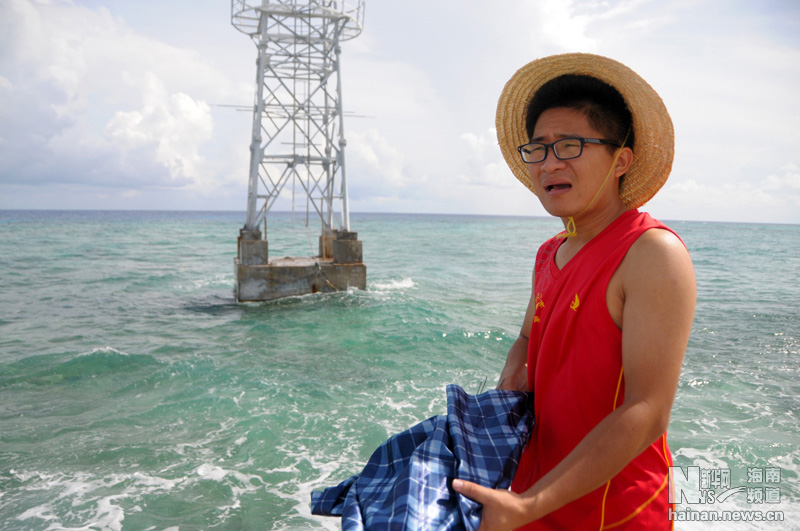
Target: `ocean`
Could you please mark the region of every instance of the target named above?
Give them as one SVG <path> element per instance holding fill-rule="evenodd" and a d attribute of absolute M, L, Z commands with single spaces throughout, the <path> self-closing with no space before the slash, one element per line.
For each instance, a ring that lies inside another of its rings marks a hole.
<path fill-rule="evenodd" d="M 561 229 L 558 219 L 440 215 L 352 214 L 352 227 L 363 241 L 368 289 L 290 298 L 264 303 L 236 304 L 233 297 L 233 260 L 243 212 L 139 212 L 1 211 L 0 216 L 0 530 L 277 530 L 338 529 L 338 520 L 310 515 L 309 492 L 335 484 L 356 473 L 385 438 L 445 409 L 445 385 L 454 383 L 473 393 L 494 386 L 508 350 L 518 334 L 528 299 L 536 246 Z M 675 529 L 800 529 L 800 364 L 800 226 L 685 222 L 670 223 L 690 248 L 698 278 L 697 311 L 669 429 L 669 440 L 685 489 Z M 271 256 L 315 255 L 318 230 L 281 213 L 269 222 Z M 740 521 L 709 523 L 727 512 Z"/>

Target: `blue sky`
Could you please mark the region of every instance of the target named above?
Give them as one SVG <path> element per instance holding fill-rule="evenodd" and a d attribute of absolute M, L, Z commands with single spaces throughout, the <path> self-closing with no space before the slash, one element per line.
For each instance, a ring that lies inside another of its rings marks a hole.
<path fill-rule="evenodd" d="M 501 158 L 494 134 L 494 109 L 502 86 L 518 67 L 540 56 L 573 51 L 596 53 L 618 59 L 640 73 L 660 93 L 672 115 L 676 131 L 676 156 L 670 181 L 644 209 L 663 219 L 800 223 L 800 5 L 797 1 L 677 0 L 582 1 L 367 0 L 364 33 L 343 45 L 343 99 L 346 110 L 362 117 L 346 120 L 348 177 L 352 211 L 546 215 L 536 199 L 515 180 Z M 0 208 L 137 209 L 245 209 L 251 114 L 223 106 L 253 104 L 256 49 L 250 40 L 230 25 L 230 3 L 223 0 L 171 0 L 167 2 L 108 0 L 4 0 L 0 6 Z"/>

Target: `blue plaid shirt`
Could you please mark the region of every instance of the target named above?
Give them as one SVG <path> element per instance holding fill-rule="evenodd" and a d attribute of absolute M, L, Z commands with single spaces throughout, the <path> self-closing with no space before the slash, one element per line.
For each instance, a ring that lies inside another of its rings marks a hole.
<path fill-rule="evenodd" d="M 532 393 L 492 390 L 476 396 L 467 395 L 458 385 L 448 385 L 447 390 L 447 414 L 432 417 L 387 440 L 374 452 L 361 473 L 325 490 L 312 492 L 312 513 L 317 515 L 342 516 L 342 530 L 416 530 L 425 529 L 448 530 L 476 530 L 480 523 L 481 505 L 452 491 L 451 483 L 454 478 L 468 480 L 490 488 L 505 489 L 509 487 L 515 473 L 522 450 L 527 442 L 534 422 Z"/>

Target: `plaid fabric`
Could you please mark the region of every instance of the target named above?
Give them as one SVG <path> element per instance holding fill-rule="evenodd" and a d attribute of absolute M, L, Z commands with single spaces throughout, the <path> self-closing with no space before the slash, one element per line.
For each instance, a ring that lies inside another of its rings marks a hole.
<path fill-rule="evenodd" d="M 317 515 L 342 516 L 342 530 L 416 530 L 425 529 L 448 530 L 476 530 L 480 523 L 481 505 L 456 493 L 451 488 L 452 478 L 466 479 L 491 488 L 508 488 L 514 475 L 521 452 L 529 437 L 533 424 L 533 393 L 491 390 L 476 396 L 467 395 L 459 386 L 450 384 L 447 388 L 447 414 L 432 417 L 387 440 L 373 454 L 361 473 L 325 490 L 312 492 L 312 513 Z"/>

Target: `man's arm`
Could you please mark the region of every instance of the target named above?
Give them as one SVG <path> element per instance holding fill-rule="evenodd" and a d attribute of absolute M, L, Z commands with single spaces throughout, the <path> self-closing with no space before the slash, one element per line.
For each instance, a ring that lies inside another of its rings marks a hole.
<path fill-rule="evenodd" d="M 662 230 L 651 230 L 642 235 L 632 247 L 617 272 L 619 276 L 619 292 L 622 302 L 622 357 L 625 382 L 625 402 L 591 430 L 570 454 L 525 493 L 518 495 L 507 491 L 487 489 L 468 482 L 454 482 L 454 488 L 484 505 L 483 518 L 479 531 L 514 528 L 539 518 L 603 485 L 665 432 L 667 426 L 693 318 L 696 295 L 695 278 L 690 258 L 684 246 L 673 234 Z"/>
<path fill-rule="evenodd" d="M 531 328 L 535 311 L 535 295 L 533 286 L 535 285 L 535 276 L 532 280 L 531 296 L 519 336 L 515 341 L 509 351 L 505 365 L 498 381 L 497 389 L 520 391 L 530 391 L 527 373 L 527 356 L 529 335 Z"/>

